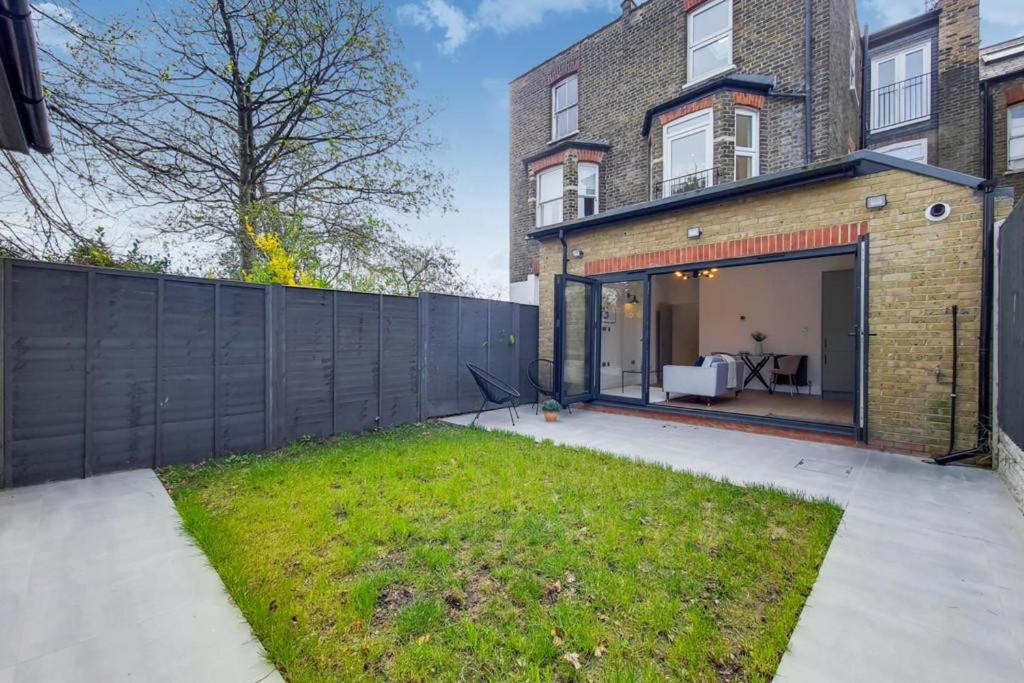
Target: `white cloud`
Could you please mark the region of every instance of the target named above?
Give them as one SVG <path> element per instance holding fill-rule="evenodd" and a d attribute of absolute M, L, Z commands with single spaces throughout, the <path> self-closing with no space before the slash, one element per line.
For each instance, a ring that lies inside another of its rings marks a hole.
<path fill-rule="evenodd" d="M 397 9 L 399 18 L 426 30 L 439 29 L 444 30 L 445 38 L 438 48 L 445 54 L 452 54 L 467 41 L 470 35 L 476 28 L 474 23 L 458 8 L 442 0 L 428 0 L 419 4 L 404 4 Z"/>
<path fill-rule="evenodd" d="M 451 55 L 474 34 L 482 30 L 488 30 L 502 34 L 536 25 L 544 21 L 548 14 L 565 14 L 582 11 L 599 10 L 618 11 L 619 0 L 481 0 L 470 18 L 461 8 L 443 0 L 423 0 L 416 3 L 404 4 L 398 8 L 398 15 L 401 20 L 426 30 L 443 30 L 445 37 L 438 47 L 443 53 Z"/>

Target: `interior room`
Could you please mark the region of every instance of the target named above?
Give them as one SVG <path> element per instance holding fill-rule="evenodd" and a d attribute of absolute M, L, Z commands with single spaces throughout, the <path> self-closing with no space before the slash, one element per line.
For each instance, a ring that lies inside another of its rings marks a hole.
<path fill-rule="evenodd" d="M 716 269 L 678 271 L 651 278 L 651 385 L 648 401 L 653 404 L 844 425 L 852 424 L 855 387 L 854 338 L 851 334 L 855 323 L 855 287 L 853 254 Z"/>

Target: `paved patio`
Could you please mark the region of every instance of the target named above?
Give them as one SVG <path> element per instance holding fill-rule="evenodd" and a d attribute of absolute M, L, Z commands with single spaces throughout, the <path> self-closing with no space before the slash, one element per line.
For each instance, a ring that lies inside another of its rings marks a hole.
<path fill-rule="evenodd" d="M 152 470 L 141 470 L 0 492 L 0 683 L 46 682 L 177 681 L 244 683 L 282 680 L 265 658 L 261 647 L 204 556 L 180 530 L 180 520 L 169 497 Z"/>
<path fill-rule="evenodd" d="M 784 683 L 838 681 L 1024 682 L 1024 518 L 995 472 L 970 468 L 933 466 L 909 456 L 583 410 L 549 425 L 525 407 L 514 430 L 506 410 L 484 413 L 478 423 L 485 428 L 507 430 L 564 444 L 587 447 L 742 483 L 765 483 L 810 496 L 830 498 L 845 508 L 844 516 L 775 678 Z M 472 415 L 451 418 L 454 423 L 469 424 Z"/>

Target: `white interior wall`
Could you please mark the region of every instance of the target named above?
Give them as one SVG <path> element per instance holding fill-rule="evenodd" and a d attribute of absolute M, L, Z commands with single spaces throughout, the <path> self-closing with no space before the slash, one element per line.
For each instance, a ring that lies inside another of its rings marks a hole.
<path fill-rule="evenodd" d="M 754 351 L 755 343 L 750 335 L 754 330 L 767 334 L 764 350 L 776 353 L 808 355 L 808 376 L 814 394 L 821 394 L 821 272 L 854 268 L 853 255 L 839 256 L 745 266 L 719 270 L 715 278 L 702 280 L 700 288 L 700 353 Z M 746 389 L 763 389 L 755 379 Z M 761 371 L 767 381 L 767 368 Z"/>
<path fill-rule="evenodd" d="M 643 304 L 643 281 L 605 285 L 604 291 L 612 290 L 616 293 L 613 319 L 606 319 L 604 312 L 605 303 L 602 301 L 601 340 L 601 389 L 619 389 L 623 382 L 622 370 L 639 370 L 642 366 Z M 638 374 L 625 376 L 625 385 L 640 384 L 641 376 Z M 641 302 L 627 307 L 625 293 L 627 289 Z"/>

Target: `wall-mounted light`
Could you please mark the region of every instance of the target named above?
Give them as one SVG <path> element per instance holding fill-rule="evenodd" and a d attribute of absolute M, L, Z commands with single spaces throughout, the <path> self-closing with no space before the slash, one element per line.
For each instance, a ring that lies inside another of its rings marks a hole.
<path fill-rule="evenodd" d="M 866 209 L 873 210 L 881 209 L 887 206 L 887 195 L 883 194 L 879 195 L 870 196 L 866 198 Z"/>
<path fill-rule="evenodd" d="M 699 239 L 702 234 L 702 230 L 699 226 L 697 227 L 692 227 L 687 229 L 687 238 L 692 239 Z"/>
<path fill-rule="evenodd" d="M 572 258 L 577 259 L 581 259 L 584 255 L 583 249 L 576 248 L 571 251 Z"/>

